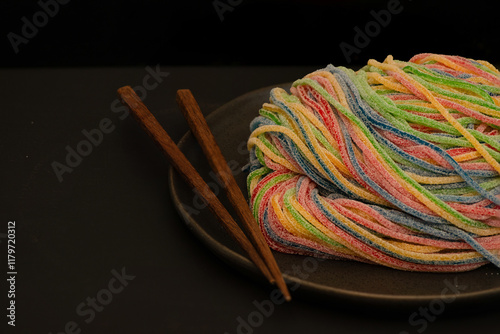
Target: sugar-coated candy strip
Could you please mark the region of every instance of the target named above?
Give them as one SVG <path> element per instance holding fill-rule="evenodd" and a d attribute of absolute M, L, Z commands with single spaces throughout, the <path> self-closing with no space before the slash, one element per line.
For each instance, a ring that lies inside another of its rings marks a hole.
<path fill-rule="evenodd" d="M 500 72 L 489 63 L 456 56 L 421 54 L 404 63 L 389 56 L 382 63 L 372 60 L 357 72 L 329 65 L 294 82 L 289 94 L 282 89 L 272 89 L 269 103 L 265 103 L 251 126 L 252 133 L 248 142 L 250 158 L 247 186 L 253 212 L 269 245 L 277 251 L 332 259 L 345 259 L 382 265 L 401 270 L 439 272 L 455 272 L 471 270 L 490 262 L 500 268 Z"/>

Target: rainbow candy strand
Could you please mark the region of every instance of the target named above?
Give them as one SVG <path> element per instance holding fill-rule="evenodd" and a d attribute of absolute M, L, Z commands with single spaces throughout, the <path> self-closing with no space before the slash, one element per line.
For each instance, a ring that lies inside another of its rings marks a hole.
<path fill-rule="evenodd" d="M 372 60 L 357 72 L 346 68 L 329 65 L 294 82 L 289 93 L 277 87 L 270 92 L 270 103 L 265 103 L 250 126 L 252 133 L 248 141 L 250 153 L 249 173 L 247 181 L 251 206 L 269 245 L 277 251 L 335 259 L 347 259 L 383 265 L 402 270 L 434 272 L 454 272 L 471 270 L 489 263 L 500 266 L 500 72 L 489 63 L 456 56 L 419 53 L 408 62 L 396 61 L 389 55 L 382 63 Z"/>

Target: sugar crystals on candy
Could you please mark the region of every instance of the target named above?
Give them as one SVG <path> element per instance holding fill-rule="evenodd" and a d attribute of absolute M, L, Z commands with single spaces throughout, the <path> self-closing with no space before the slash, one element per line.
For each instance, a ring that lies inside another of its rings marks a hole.
<path fill-rule="evenodd" d="M 248 184 L 251 206 L 268 243 L 276 251 L 336 259 L 340 258 L 379 264 L 402 270 L 437 272 L 467 271 L 491 262 L 500 268 L 500 72 L 488 62 L 455 56 L 420 53 L 407 62 L 398 61 L 389 56 L 382 62 L 371 60 L 360 71 L 329 65 L 294 82 L 289 93 L 277 87 L 270 92 L 270 103 L 265 103 L 251 126 L 252 133 L 248 142 L 250 157 Z"/>

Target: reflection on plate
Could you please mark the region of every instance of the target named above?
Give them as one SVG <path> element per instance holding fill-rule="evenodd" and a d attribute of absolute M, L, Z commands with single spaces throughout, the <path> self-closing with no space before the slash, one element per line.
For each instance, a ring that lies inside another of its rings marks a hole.
<path fill-rule="evenodd" d="M 473 271 L 462 273 L 420 273 L 406 272 L 380 266 L 347 261 L 320 260 L 302 256 L 291 255 L 273 252 L 294 296 L 310 298 L 315 301 L 336 304 L 343 302 L 356 307 L 379 306 L 402 311 L 406 311 L 434 303 L 436 308 L 443 304 L 448 309 L 458 309 L 465 305 L 489 306 L 500 297 L 500 270 L 492 265 L 485 266 Z M 250 133 L 249 124 L 258 112 L 263 103 L 268 101 L 271 87 L 267 87 L 243 95 L 224 105 L 208 116 L 207 120 L 218 143 L 232 170 L 240 187 L 246 193 L 246 174 L 240 170 L 247 162 L 246 141 Z M 261 277 L 255 266 L 223 229 L 195 193 L 189 188 L 175 171 L 170 168 L 170 191 L 178 211 L 191 230 L 215 253 L 228 263 L 246 274 L 256 277 Z M 236 217 L 194 137 L 188 132 L 179 143 L 179 147 L 233 215 Z M 280 87 L 288 90 L 291 84 L 284 84 Z"/>

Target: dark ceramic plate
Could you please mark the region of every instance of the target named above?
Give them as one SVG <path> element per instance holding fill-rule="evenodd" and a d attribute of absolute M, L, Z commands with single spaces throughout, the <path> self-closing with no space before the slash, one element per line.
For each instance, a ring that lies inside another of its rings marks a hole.
<path fill-rule="evenodd" d="M 347 305 L 358 308 L 375 306 L 405 311 L 428 305 L 433 310 L 462 308 L 462 306 L 489 306 L 500 297 L 500 270 L 491 264 L 470 272 L 445 274 L 404 272 L 380 266 L 347 261 L 318 261 L 310 258 L 273 252 L 294 297 L 311 298 L 316 302 Z M 258 112 L 263 103 L 268 101 L 270 86 L 246 94 L 231 101 L 218 109 L 206 118 L 222 151 L 235 174 L 238 184 L 246 195 L 246 174 L 240 170 L 247 162 L 246 141 L 250 133 L 249 124 Z M 194 234 L 216 254 L 232 266 L 257 279 L 261 279 L 261 275 L 243 252 L 227 234 L 193 191 L 187 186 L 176 172 L 170 168 L 170 191 L 178 211 Z M 210 185 L 226 207 L 230 209 L 230 205 L 213 175 L 200 147 L 189 131 L 179 142 L 179 146 L 205 180 Z M 288 90 L 291 84 L 285 84 L 280 86 Z M 236 217 L 233 210 L 228 210 Z"/>

